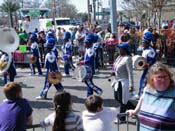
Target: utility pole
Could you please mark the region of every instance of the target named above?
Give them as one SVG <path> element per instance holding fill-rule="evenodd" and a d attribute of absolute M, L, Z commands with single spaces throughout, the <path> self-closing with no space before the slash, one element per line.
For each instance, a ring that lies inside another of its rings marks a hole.
<path fill-rule="evenodd" d="M 112 33 L 115 33 L 118 38 L 117 24 L 117 7 L 116 0 L 110 0 L 111 14 L 111 25 Z"/>
<path fill-rule="evenodd" d="M 101 1 L 97 0 L 97 12 L 99 13 L 100 3 L 100 2 Z M 98 22 L 99 20 L 99 15 L 98 16 Z"/>
<path fill-rule="evenodd" d="M 56 31 L 56 19 L 55 21 L 56 15 L 56 1 L 54 0 L 53 3 L 54 1 L 53 5 L 54 3 L 53 16 L 54 27 L 54 31 Z"/>
<path fill-rule="evenodd" d="M 89 25 L 91 22 L 91 18 L 92 6 L 90 3 L 90 0 L 87 0 L 87 4 L 88 14 L 88 21 Z"/>
<path fill-rule="evenodd" d="M 93 21 L 96 21 L 96 0 L 93 0 Z"/>

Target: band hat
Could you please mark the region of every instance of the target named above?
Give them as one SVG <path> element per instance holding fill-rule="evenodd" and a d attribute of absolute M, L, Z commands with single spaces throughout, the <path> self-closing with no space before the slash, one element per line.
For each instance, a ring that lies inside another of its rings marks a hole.
<path fill-rule="evenodd" d="M 53 48 L 55 44 L 55 39 L 53 38 L 48 38 L 46 45 L 46 47 L 48 47 Z"/>
<path fill-rule="evenodd" d="M 90 33 L 91 34 L 86 35 L 84 42 L 85 43 L 90 44 L 94 43 L 94 34 Z"/>
<path fill-rule="evenodd" d="M 145 38 L 144 36 L 142 39 L 142 43 L 149 44 L 150 44 L 151 41 L 150 40 Z"/>
<path fill-rule="evenodd" d="M 130 46 L 127 42 L 123 42 L 119 44 L 116 46 L 120 49 L 125 49 L 129 50 Z"/>
<path fill-rule="evenodd" d="M 71 33 L 69 32 L 65 32 L 63 37 L 64 41 L 66 39 L 70 39 L 71 37 Z"/>

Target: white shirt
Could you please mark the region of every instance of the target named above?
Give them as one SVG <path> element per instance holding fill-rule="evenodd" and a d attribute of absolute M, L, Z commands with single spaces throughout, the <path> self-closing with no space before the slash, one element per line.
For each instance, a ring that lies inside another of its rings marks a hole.
<path fill-rule="evenodd" d="M 119 108 L 109 107 L 103 107 L 103 110 L 99 112 L 93 113 L 90 112 L 86 110 L 85 111 L 84 110 L 82 115 L 83 123 L 84 131 L 112 131 L 112 125 L 113 121 L 116 117 L 119 112 Z"/>

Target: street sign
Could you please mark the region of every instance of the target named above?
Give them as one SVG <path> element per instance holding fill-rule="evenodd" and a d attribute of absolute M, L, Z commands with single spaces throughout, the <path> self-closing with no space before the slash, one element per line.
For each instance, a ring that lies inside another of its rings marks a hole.
<path fill-rule="evenodd" d="M 110 12 L 96 12 L 95 15 L 110 15 Z"/>

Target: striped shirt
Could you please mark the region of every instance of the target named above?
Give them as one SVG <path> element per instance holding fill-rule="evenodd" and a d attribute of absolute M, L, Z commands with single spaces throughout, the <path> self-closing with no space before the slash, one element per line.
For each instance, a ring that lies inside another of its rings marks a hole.
<path fill-rule="evenodd" d="M 83 126 L 81 117 L 77 114 L 73 113 L 75 112 L 70 112 L 67 114 L 67 118 L 65 120 L 65 125 L 66 131 L 83 131 Z M 49 115 L 49 116 L 44 119 L 45 120 L 41 122 L 41 124 L 43 127 L 52 126 L 54 125 L 55 116 L 55 112 Z"/>
<path fill-rule="evenodd" d="M 168 89 L 168 90 L 160 92 L 147 87 L 145 90 L 140 112 L 139 112 L 140 130 L 141 131 L 175 131 L 175 87 L 171 88 Z"/>

